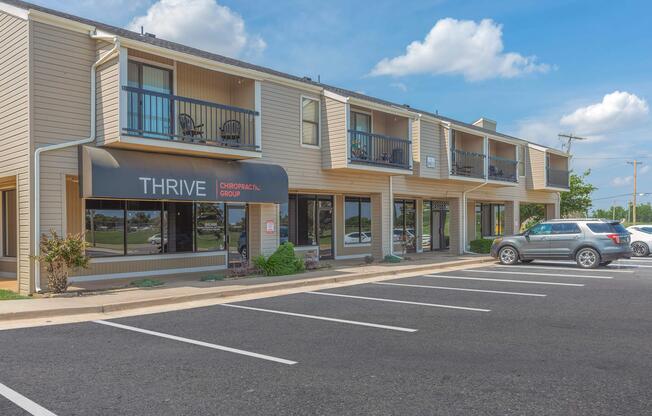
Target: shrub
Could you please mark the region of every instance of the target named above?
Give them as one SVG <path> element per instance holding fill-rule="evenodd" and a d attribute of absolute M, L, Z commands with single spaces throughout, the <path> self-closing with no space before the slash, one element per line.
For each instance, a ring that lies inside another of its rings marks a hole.
<path fill-rule="evenodd" d="M 472 240 L 470 243 L 470 248 L 472 252 L 477 253 L 484 253 L 482 254 L 490 253 L 490 249 L 492 245 L 493 241 L 494 240 L 488 239 L 475 239 L 477 240 Z"/>
<path fill-rule="evenodd" d="M 375 259 L 372 255 L 368 255 L 364 257 L 364 260 L 366 264 L 372 264 L 375 260 Z"/>
<path fill-rule="evenodd" d="M 200 281 L 205 282 L 211 282 L 220 281 L 224 280 L 225 277 L 222 275 L 215 274 L 211 274 L 209 275 L 201 276 Z"/>
<path fill-rule="evenodd" d="M 71 269 L 87 268 L 89 263 L 89 259 L 85 254 L 86 243 L 82 234 L 69 235 L 64 238 L 60 237 L 54 230 L 51 230 L 49 235 L 43 234 L 40 243 L 40 255 L 35 257 L 39 263 L 45 263 L 48 279 L 48 285 L 51 291 L 55 293 L 61 293 L 67 290 L 68 284 L 68 276 Z"/>
<path fill-rule="evenodd" d="M 388 263 L 399 263 L 401 260 L 402 259 L 398 256 L 392 255 L 387 255 L 384 257 L 384 261 Z"/>
<path fill-rule="evenodd" d="M 131 282 L 130 285 L 136 287 L 143 288 L 159 286 L 164 284 L 162 281 L 154 279 L 149 279 L 145 278 L 147 279 L 142 279 L 134 281 Z"/>
<path fill-rule="evenodd" d="M 279 276 L 292 274 L 303 271 L 305 268 L 304 261 L 294 253 L 294 244 L 287 242 L 280 245 L 274 253 L 267 258 L 261 255 L 256 257 L 254 260 L 254 264 L 265 276 Z"/>

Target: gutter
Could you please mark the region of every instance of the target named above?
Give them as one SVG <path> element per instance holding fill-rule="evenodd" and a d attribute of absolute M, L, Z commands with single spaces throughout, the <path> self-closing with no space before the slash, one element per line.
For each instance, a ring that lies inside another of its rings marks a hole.
<path fill-rule="evenodd" d="M 93 31 L 88 34 L 93 39 L 100 39 L 113 41 L 114 46 L 110 51 L 100 58 L 91 66 L 90 73 L 91 80 L 90 87 L 91 108 L 90 123 L 90 136 L 87 138 L 40 147 L 35 150 L 34 157 L 34 221 L 33 249 L 34 256 L 38 256 L 40 252 L 41 229 L 40 224 L 40 159 L 41 153 L 63 149 L 89 143 L 94 142 L 96 137 L 96 68 L 110 59 L 120 50 L 120 42 L 116 36 L 98 35 L 96 31 Z M 35 289 L 36 292 L 41 292 L 40 275 L 40 267 L 37 262 L 34 273 Z"/>

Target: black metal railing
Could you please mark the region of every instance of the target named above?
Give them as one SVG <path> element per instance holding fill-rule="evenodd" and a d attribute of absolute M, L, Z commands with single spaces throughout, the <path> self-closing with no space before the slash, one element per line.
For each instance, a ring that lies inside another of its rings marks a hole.
<path fill-rule="evenodd" d="M 247 150 L 259 150 L 256 142 L 255 125 L 256 111 L 200 100 L 126 86 L 122 86 L 123 92 L 127 97 L 127 122 L 123 129 L 123 134 L 149 138 L 171 140 L 236 148 L 241 148 Z"/>
<path fill-rule="evenodd" d="M 509 182 L 517 182 L 517 168 L 518 162 L 515 160 L 494 156 L 489 156 L 489 162 L 488 175 L 490 180 L 504 181 Z"/>
<path fill-rule="evenodd" d="M 379 166 L 406 169 L 411 169 L 411 141 L 409 140 L 353 130 L 349 130 L 349 161 L 353 163 L 361 163 Z"/>
<path fill-rule="evenodd" d="M 547 175 L 546 179 L 547 186 L 561 188 L 569 188 L 569 170 L 563 170 L 557 169 L 547 168 Z"/>
<path fill-rule="evenodd" d="M 451 175 L 479 178 L 484 179 L 485 175 L 484 168 L 486 155 L 457 149 L 453 149 L 451 153 Z"/>

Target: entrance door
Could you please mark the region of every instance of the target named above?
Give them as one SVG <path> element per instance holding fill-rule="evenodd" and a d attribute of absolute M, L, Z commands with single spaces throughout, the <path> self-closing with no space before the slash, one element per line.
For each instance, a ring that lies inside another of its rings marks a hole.
<path fill-rule="evenodd" d="M 318 239 L 320 258 L 323 259 L 333 259 L 333 206 L 332 197 L 327 197 L 327 199 L 318 199 L 318 214 L 317 216 L 318 220 L 317 226 L 318 230 Z"/>
<path fill-rule="evenodd" d="M 247 259 L 248 252 L 247 245 L 247 214 L 245 205 L 229 205 L 226 205 L 226 227 L 227 247 L 229 267 L 235 266 L 240 264 Z"/>
<path fill-rule="evenodd" d="M 450 221 L 448 213 L 448 206 L 445 202 L 429 201 L 424 201 L 423 206 L 423 227 L 422 246 L 424 251 L 445 250 L 449 248 L 450 237 L 449 236 L 449 225 Z"/>

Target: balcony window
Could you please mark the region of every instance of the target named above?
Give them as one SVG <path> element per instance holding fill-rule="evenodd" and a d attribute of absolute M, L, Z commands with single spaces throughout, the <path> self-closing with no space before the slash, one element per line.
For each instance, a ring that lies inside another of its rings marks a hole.
<path fill-rule="evenodd" d="M 130 129 L 141 134 L 146 137 L 159 138 L 169 138 L 174 133 L 173 118 L 173 109 L 171 101 L 172 87 L 172 70 L 160 68 L 139 62 L 129 61 L 128 66 L 128 86 L 152 93 L 153 94 L 130 94 L 128 98 L 129 103 L 128 124 Z"/>
<path fill-rule="evenodd" d="M 353 130 L 366 133 L 371 133 L 371 115 L 359 112 L 353 111 L 351 113 L 351 126 Z"/>
<path fill-rule="evenodd" d="M 302 104 L 301 111 L 302 125 L 301 129 L 302 145 L 319 146 L 320 142 L 320 136 L 319 132 L 320 128 L 320 104 L 318 100 L 306 97 L 302 97 Z"/>
<path fill-rule="evenodd" d="M 371 232 L 371 198 L 345 197 L 345 235 L 344 240 L 345 244 L 358 244 L 371 243 L 372 239 Z"/>

